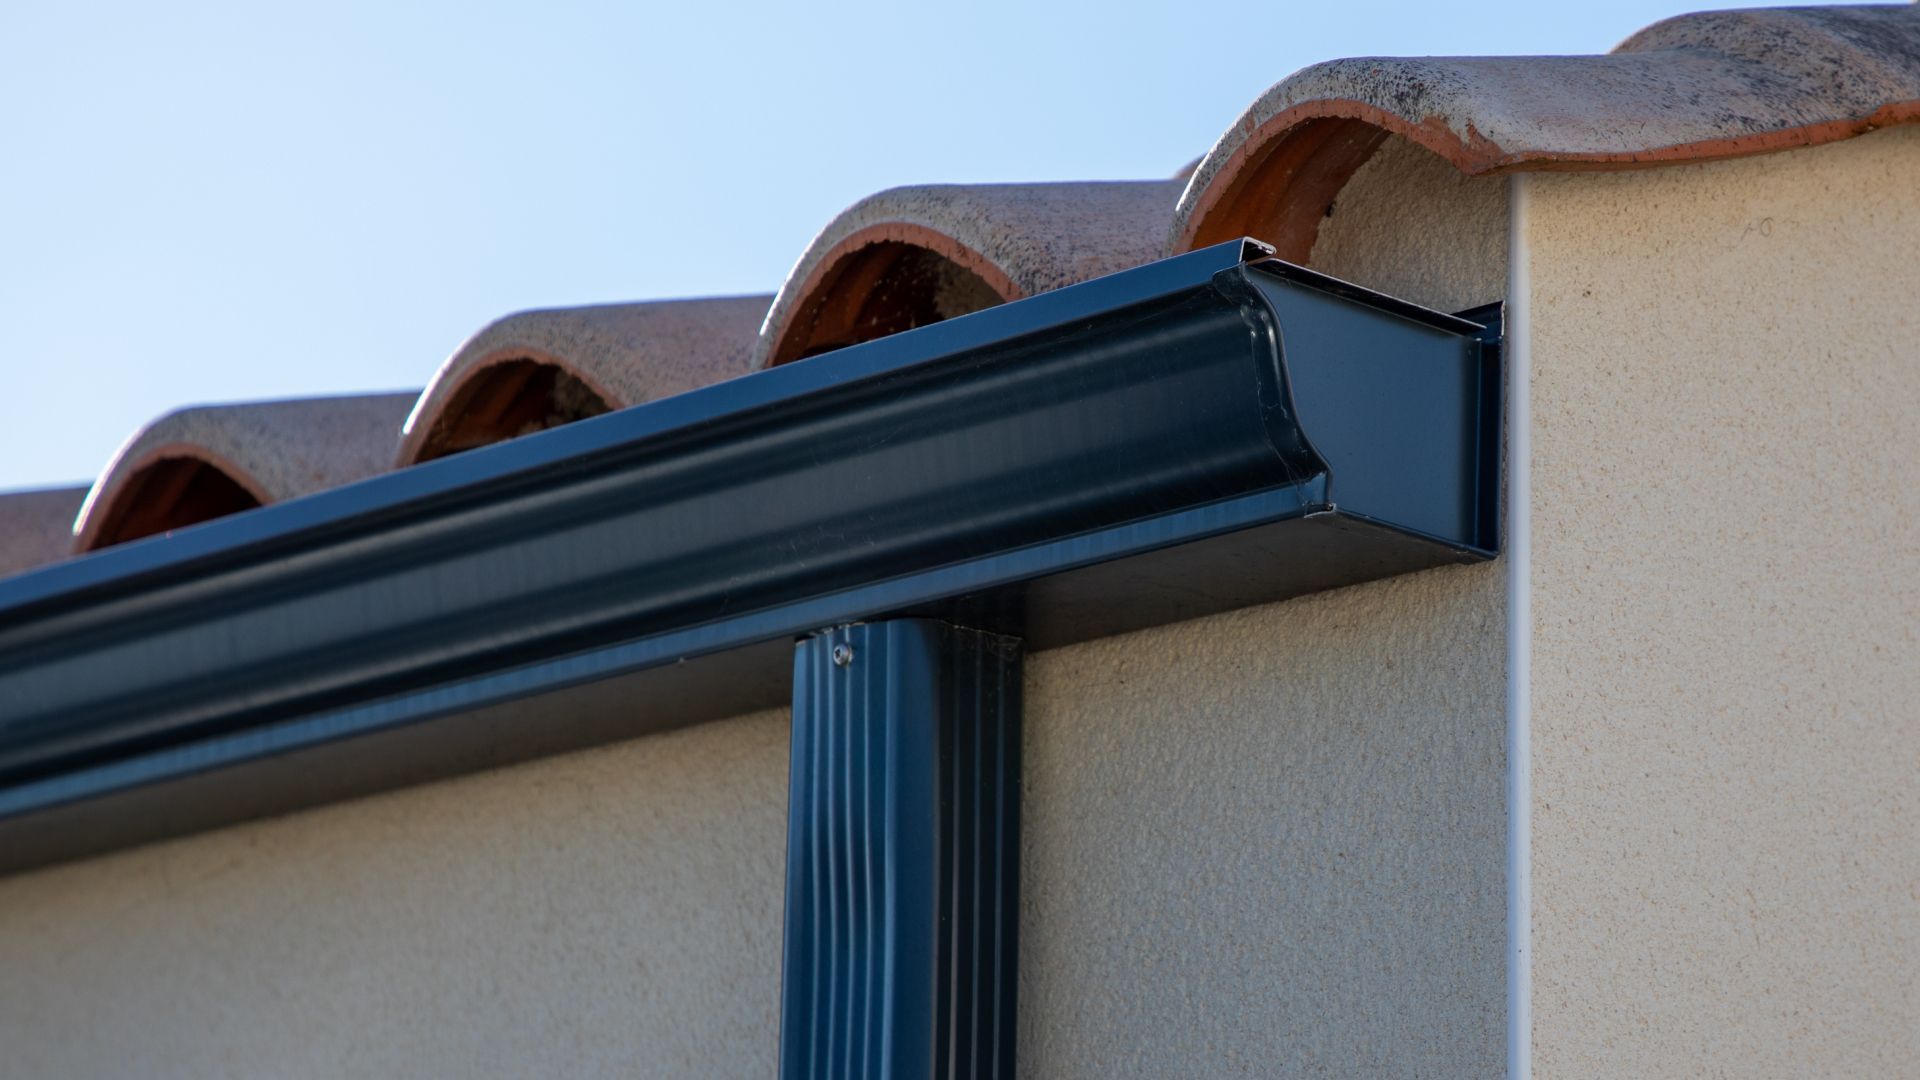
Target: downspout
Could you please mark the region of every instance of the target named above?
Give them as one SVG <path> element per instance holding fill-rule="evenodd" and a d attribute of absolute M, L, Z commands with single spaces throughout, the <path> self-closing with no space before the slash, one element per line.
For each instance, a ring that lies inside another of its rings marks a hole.
<path fill-rule="evenodd" d="M 1530 354 L 1531 283 L 1527 239 L 1530 216 L 1529 176 L 1518 172 L 1510 180 L 1509 279 L 1504 317 L 1507 384 L 1506 506 L 1507 620 L 1506 789 L 1507 809 L 1507 1074 L 1510 1080 L 1529 1080 L 1532 1074 L 1531 859 L 1531 693 Z"/>

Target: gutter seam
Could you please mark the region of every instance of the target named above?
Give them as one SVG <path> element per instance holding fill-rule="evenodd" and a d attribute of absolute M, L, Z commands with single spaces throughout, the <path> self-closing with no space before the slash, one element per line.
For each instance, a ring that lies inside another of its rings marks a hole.
<path fill-rule="evenodd" d="M 1531 279 L 1526 237 L 1530 218 L 1529 178 L 1518 172 L 1510 178 L 1509 277 L 1505 317 L 1507 388 L 1507 513 L 1504 555 L 1508 566 L 1506 748 L 1507 851 L 1506 888 L 1507 1076 L 1512 1080 L 1530 1080 L 1532 1074 L 1531 829 L 1531 506 L 1530 308 Z"/>

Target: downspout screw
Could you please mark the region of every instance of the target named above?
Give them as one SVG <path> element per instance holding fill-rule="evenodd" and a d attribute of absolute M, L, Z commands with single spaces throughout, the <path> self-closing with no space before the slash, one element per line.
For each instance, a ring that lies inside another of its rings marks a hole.
<path fill-rule="evenodd" d="M 842 643 L 835 646 L 832 651 L 831 656 L 834 665 L 841 667 L 847 667 L 852 663 L 854 656 L 854 651 L 850 645 Z"/>

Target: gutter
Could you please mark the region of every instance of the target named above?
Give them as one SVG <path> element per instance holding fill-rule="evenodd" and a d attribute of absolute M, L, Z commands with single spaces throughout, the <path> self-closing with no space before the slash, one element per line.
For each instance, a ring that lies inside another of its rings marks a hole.
<path fill-rule="evenodd" d="M 19 868 L 790 701 L 794 639 L 844 624 L 910 615 L 1017 637 L 1036 650 L 1424 568 L 1491 558 L 1496 548 L 1499 432 L 1497 313 L 1461 318 L 1430 311 L 1281 263 L 1247 240 L 1224 244 L 1000 307 L 0 581 L 0 870 Z"/>

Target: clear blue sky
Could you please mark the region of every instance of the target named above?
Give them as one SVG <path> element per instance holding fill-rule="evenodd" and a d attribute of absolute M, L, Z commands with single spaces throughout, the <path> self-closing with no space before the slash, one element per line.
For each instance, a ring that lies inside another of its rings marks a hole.
<path fill-rule="evenodd" d="M 1162 177 L 1196 156 L 1266 87 L 1306 63 L 1343 56 L 1602 52 L 1645 23 L 1701 6 L 1676 0 L 1580 4 L 1495 2 L 830 4 L 354 3 L 319 4 L 8 3 L 0 17 L 0 323 L 4 323 L 5 416 L 0 428 L 0 489 L 90 481 L 124 437 L 177 404 L 420 386 L 462 339 L 496 315 L 532 306 L 774 290 L 819 226 L 854 199 L 905 182 Z"/>

